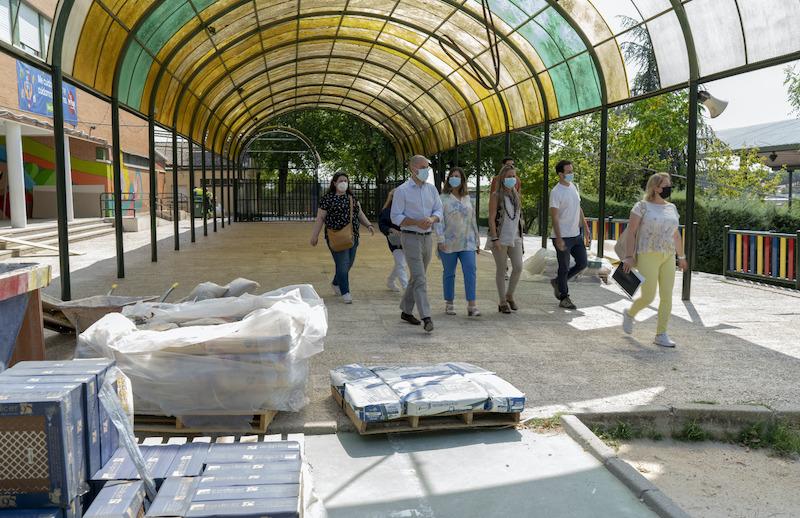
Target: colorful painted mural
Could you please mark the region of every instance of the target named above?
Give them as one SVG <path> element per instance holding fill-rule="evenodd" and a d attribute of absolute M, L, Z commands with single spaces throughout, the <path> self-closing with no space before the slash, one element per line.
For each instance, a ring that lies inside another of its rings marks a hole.
<path fill-rule="evenodd" d="M 31 193 L 36 186 L 54 186 L 56 182 L 55 167 L 55 150 L 37 140 L 27 137 L 23 137 L 23 155 L 27 210 L 30 217 L 32 213 L 33 200 Z M 94 160 L 86 160 L 72 156 L 70 161 L 72 170 L 72 182 L 74 186 L 89 185 L 96 185 L 103 186 L 103 190 L 109 192 L 113 190 L 113 169 L 111 164 Z M 142 210 L 144 195 L 144 182 L 142 176 L 143 172 L 140 168 L 128 166 L 123 163 L 122 172 L 122 187 L 124 200 L 125 210 L 133 209 Z M 0 163 L 5 164 L 7 160 L 5 144 L 5 138 L 0 135 Z"/>

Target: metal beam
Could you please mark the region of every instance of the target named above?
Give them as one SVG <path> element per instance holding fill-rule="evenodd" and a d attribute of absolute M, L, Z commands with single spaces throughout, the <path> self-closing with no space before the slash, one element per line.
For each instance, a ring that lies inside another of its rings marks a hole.
<path fill-rule="evenodd" d="M 698 100 L 698 90 L 699 86 L 696 81 L 692 81 L 689 88 L 689 135 L 687 151 L 686 195 L 684 251 L 689 267 L 683 274 L 682 300 L 686 301 L 690 300 L 693 263 L 695 253 L 694 246 L 695 230 L 694 226 L 696 171 L 697 153 L 697 121 L 699 105 Z"/>
<path fill-rule="evenodd" d="M 548 242 L 548 236 L 547 234 L 549 214 L 549 178 L 550 156 L 550 122 L 546 120 L 544 124 L 543 153 L 543 178 L 541 208 L 540 225 L 541 245 L 546 250 Z"/>
<path fill-rule="evenodd" d="M 603 108 L 601 112 L 600 153 L 599 173 L 598 228 L 597 257 L 604 258 L 605 221 L 606 215 L 606 192 L 607 170 L 608 134 L 608 108 Z"/>
<path fill-rule="evenodd" d="M 172 135 L 172 150 L 173 166 L 172 171 L 173 187 L 172 191 L 173 209 L 174 248 L 176 251 L 180 250 L 180 242 L 179 219 L 180 212 L 179 210 L 178 187 L 178 166 L 177 143 L 177 131 L 173 130 Z"/>
<path fill-rule="evenodd" d="M 196 242 L 194 201 L 195 179 L 194 161 L 193 152 L 193 142 L 192 138 L 187 139 L 188 147 L 189 186 L 189 192 L 187 205 L 188 205 L 190 228 L 190 240 L 192 243 Z"/>
<path fill-rule="evenodd" d="M 122 183 L 121 181 L 122 173 L 121 169 L 123 156 L 121 148 L 119 104 L 117 98 L 112 98 L 111 110 L 112 112 L 112 149 L 113 157 L 112 162 L 113 166 L 114 214 L 115 230 L 116 252 L 117 278 L 125 278 L 124 263 L 123 229 L 122 206 Z"/>

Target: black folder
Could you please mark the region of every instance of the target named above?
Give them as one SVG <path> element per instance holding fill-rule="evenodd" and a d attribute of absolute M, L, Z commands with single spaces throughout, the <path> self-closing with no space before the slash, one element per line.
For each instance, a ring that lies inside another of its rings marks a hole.
<path fill-rule="evenodd" d="M 644 277 L 633 268 L 629 273 L 625 273 L 621 262 L 614 272 L 612 277 L 629 297 L 633 298 L 639 287 L 644 280 Z"/>

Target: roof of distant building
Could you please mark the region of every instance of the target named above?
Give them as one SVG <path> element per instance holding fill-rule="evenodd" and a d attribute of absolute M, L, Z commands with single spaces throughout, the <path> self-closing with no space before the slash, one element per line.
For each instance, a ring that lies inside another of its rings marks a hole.
<path fill-rule="evenodd" d="M 743 127 L 723 130 L 716 132 L 717 137 L 724 142 L 734 150 L 758 148 L 762 151 L 769 151 L 792 150 L 800 149 L 800 118 L 782 121 L 766 123 Z"/>

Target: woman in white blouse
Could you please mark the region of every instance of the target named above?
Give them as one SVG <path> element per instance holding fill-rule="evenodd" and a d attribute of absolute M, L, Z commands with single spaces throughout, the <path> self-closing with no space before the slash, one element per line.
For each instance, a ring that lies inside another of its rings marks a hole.
<path fill-rule="evenodd" d="M 518 181 L 516 168 L 505 166 L 499 176 L 499 189 L 491 194 L 489 205 L 489 233 L 488 237 L 492 246 L 491 250 L 496 264 L 496 282 L 499 298 L 498 311 L 505 314 L 509 314 L 518 309 L 514 296 L 515 289 L 521 276 L 523 251 L 523 232 L 524 224 L 522 216 L 522 203 L 520 195 L 515 188 Z M 512 270 L 507 285 L 505 279 L 505 273 L 508 258 L 512 264 Z"/>
<path fill-rule="evenodd" d="M 670 176 L 665 173 L 656 173 L 649 178 L 646 187 L 645 197 L 633 207 L 629 218 L 628 233 L 636 238 L 627 239 L 627 248 L 623 262 L 624 271 L 628 272 L 636 266 L 645 279 L 641 287 L 641 295 L 623 315 L 623 330 L 631 335 L 636 314 L 647 306 L 654 300 L 657 288 L 659 292 L 658 320 L 654 344 L 664 347 L 675 347 L 676 343 L 667 336 L 667 329 L 672 307 L 672 296 L 675 277 L 675 257 L 677 252 L 679 267 L 685 272 L 688 266 L 684 253 L 682 239 L 679 229 L 679 215 L 675 205 L 665 200 L 671 196 L 672 185 Z"/>

